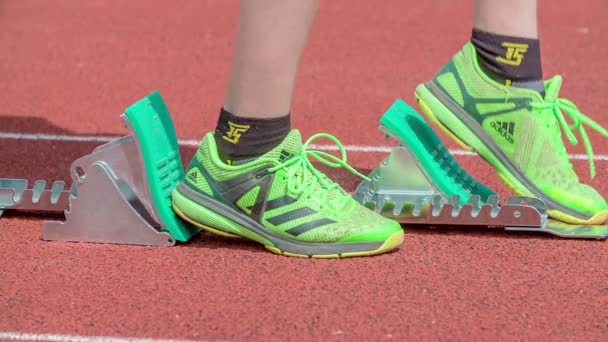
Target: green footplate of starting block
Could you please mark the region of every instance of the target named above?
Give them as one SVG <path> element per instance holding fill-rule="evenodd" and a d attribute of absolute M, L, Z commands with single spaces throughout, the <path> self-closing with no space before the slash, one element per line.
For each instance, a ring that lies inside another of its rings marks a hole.
<path fill-rule="evenodd" d="M 200 230 L 178 218 L 172 209 L 171 194 L 173 190 L 185 175 L 173 122 L 167 107 L 160 94 L 155 91 L 128 107 L 125 111 L 126 118 L 125 122 L 136 134 L 146 173 L 151 196 L 159 217 L 164 228 L 178 241 L 187 241 L 193 236 L 198 234 Z"/>
<path fill-rule="evenodd" d="M 397 139 L 402 144 L 409 147 L 409 151 L 413 154 L 429 178 L 442 193 L 449 194 L 448 197 L 458 195 L 462 204 L 466 203 L 471 195 L 478 195 L 483 203 L 495 193 L 468 174 L 458 163 L 437 135 L 421 116 L 410 106 L 400 99 L 395 101 L 391 108 L 379 119 L 382 125 L 381 130 Z"/>

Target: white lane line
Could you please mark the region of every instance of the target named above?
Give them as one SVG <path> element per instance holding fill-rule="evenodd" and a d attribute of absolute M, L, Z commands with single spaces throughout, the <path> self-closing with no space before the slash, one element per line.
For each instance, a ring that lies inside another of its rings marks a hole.
<path fill-rule="evenodd" d="M 28 140 L 39 141 L 81 142 L 108 142 L 120 137 L 118 136 L 75 135 L 64 135 L 36 133 L 22 133 L 0 132 L 0 139 Z M 345 145 L 346 150 L 350 152 L 373 153 L 386 153 L 391 151 L 391 146 L 350 145 Z M 310 147 L 314 149 L 329 151 L 336 151 L 339 149 L 334 145 L 323 145 L 311 144 Z M 190 146 L 194 147 L 198 146 L 200 140 L 188 139 L 179 139 L 178 143 L 183 146 Z M 460 149 L 451 149 L 450 151 L 453 155 L 462 156 L 475 156 L 475 153 Z M 570 159 L 575 160 L 589 160 L 587 154 L 569 154 Z M 608 154 L 594 154 L 594 160 L 599 161 L 608 161 Z"/>
<path fill-rule="evenodd" d="M 105 136 L 83 135 L 58 135 L 54 134 L 32 133 L 22 133 L 0 132 L 0 138 L 3 139 L 28 140 L 50 141 L 81 142 L 107 142 L 113 140 L 119 136 Z"/>
<path fill-rule="evenodd" d="M 138 338 L 124 337 L 94 336 L 80 336 L 56 334 L 38 334 L 14 332 L 0 332 L 0 340 L 17 341 L 37 341 L 60 342 L 180 342 L 193 341 L 191 340 L 161 339 Z"/>

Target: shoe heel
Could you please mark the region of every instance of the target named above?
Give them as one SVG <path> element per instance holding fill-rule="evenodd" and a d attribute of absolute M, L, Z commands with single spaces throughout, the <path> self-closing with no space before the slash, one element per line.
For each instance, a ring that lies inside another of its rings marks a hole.
<path fill-rule="evenodd" d="M 240 239 L 244 238 L 242 236 L 227 232 L 224 231 L 217 228 L 211 227 L 196 221 L 190 218 L 186 215 L 177 207 L 173 204 L 173 211 L 182 219 L 204 230 L 217 235 L 230 238 Z"/>

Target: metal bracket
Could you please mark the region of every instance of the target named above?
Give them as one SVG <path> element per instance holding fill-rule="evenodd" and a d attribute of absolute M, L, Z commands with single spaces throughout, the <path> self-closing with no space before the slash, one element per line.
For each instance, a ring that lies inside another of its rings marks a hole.
<path fill-rule="evenodd" d="M 69 198 L 69 206 L 65 211 L 66 222 L 46 221 L 43 228 L 43 239 L 55 241 L 72 241 L 160 246 L 173 246 L 176 240 L 167 232 L 163 232 L 147 188 L 143 183 L 144 176 L 139 154 L 134 137 L 129 135 L 96 148 L 92 153 L 77 160 L 71 165 L 70 172 L 74 185 L 73 192 Z"/>
<path fill-rule="evenodd" d="M 45 221 L 43 228 L 43 240 L 126 244 L 154 246 L 173 246 L 177 240 L 185 242 L 200 231 L 178 219 L 171 209 L 171 192 L 183 177 L 184 173 L 171 119 L 159 93 L 154 92 L 126 109 L 120 118 L 132 134 L 114 140 L 96 148 L 89 154 L 74 161 L 70 168 L 70 176 L 73 182 L 69 192 L 64 189 L 65 182 L 55 182 L 51 190 L 45 190 L 45 181 L 37 181 L 32 189 L 27 188 L 28 180 L 16 179 L 0 179 L 0 216 L 3 210 L 53 212 L 64 212 L 66 221 Z"/>
<path fill-rule="evenodd" d="M 499 199 L 496 195 L 490 196 L 484 204 L 478 195 L 470 195 L 463 205 L 460 196 L 454 195 L 449 197 L 434 186 L 416 160 L 413 154 L 404 146 L 398 144 L 370 175 L 371 181 L 363 181 L 355 191 L 355 199 L 374 211 L 403 223 L 412 223 L 430 225 L 478 225 L 496 227 L 518 227 L 543 226 L 547 219 L 547 212 L 544 202 L 538 199 L 523 197 L 510 197 L 504 204 L 499 206 Z"/>
<path fill-rule="evenodd" d="M 46 189 L 46 181 L 37 180 L 32 188 L 27 188 L 28 181 L 23 179 L 0 179 L 0 208 L 6 210 L 65 213 L 66 221 L 44 221 L 43 240 L 90 242 L 162 246 L 173 246 L 176 240 L 167 232 L 162 232 L 157 215 L 146 187 L 142 182 L 142 167 L 134 137 L 129 135 L 96 148 L 92 153 L 81 158 L 72 163 L 70 173 L 73 183 L 70 191 L 64 190 L 66 184 L 61 181 L 54 182 L 51 189 Z"/>

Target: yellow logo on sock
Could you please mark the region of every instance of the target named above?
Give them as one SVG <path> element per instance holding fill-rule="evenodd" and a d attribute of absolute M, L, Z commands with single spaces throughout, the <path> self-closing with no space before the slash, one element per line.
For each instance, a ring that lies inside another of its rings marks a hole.
<path fill-rule="evenodd" d="M 510 65 L 514 66 L 518 66 L 520 65 L 529 46 L 528 44 L 524 44 L 504 42 L 500 46 L 507 48 L 506 54 L 506 58 L 500 57 L 496 57 L 496 60 L 501 63 Z"/>
<path fill-rule="evenodd" d="M 242 134 L 248 131 L 250 127 L 250 125 L 248 125 L 236 124 L 230 121 L 228 123 L 230 128 L 229 132 L 225 133 L 227 134 L 221 137 L 230 143 L 237 144 Z"/>

